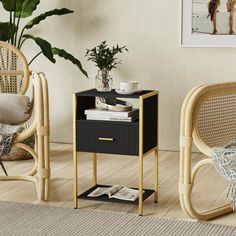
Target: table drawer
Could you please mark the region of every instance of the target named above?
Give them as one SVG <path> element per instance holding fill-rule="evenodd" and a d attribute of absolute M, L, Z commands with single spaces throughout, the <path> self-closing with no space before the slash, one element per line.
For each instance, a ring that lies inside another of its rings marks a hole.
<path fill-rule="evenodd" d="M 76 136 L 77 142 L 77 151 L 89 152 L 102 153 L 107 153 L 129 155 L 133 155 L 138 156 L 139 138 L 139 127 L 138 123 L 118 122 L 103 121 L 77 120 L 77 127 L 76 131 L 77 137 Z"/>

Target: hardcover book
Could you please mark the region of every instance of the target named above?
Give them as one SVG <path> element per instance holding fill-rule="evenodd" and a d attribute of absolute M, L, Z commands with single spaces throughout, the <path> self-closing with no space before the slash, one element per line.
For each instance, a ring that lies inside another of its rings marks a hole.
<path fill-rule="evenodd" d="M 132 117 L 111 117 L 113 116 L 109 117 L 105 116 L 93 115 L 87 115 L 86 118 L 88 120 L 97 120 L 112 121 L 130 122 L 133 122 L 139 118 L 138 115 L 136 115 Z"/>
<path fill-rule="evenodd" d="M 103 110 L 95 108 L 93 109 L 89 109 L 85 110 L 85 115 L 98 116 L 109 117 L 113 117 L 126 118 L 131 117 L 135 115 L 137 116 L 139 114 L 139 110 L 136 108 L 134 108 L 130 111 L 125 112 L 113 111 Z"/>

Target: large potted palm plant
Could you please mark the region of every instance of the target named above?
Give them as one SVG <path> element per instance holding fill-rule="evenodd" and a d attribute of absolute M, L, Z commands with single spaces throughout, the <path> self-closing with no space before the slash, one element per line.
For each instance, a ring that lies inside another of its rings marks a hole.
<path fill-rule="evenodd" d="M 5 41 L 15 46 L 24 52 L 22 48 L 25 42 L 29 40 L 37 44 L 39 48 L 39 52 L 34 55 L 29 61 L 29 65 L 37 58 L 41 55 L 45 56 L 47 59 L 53 63 L 57 62 L 56 61 L 55 57 L 58 56 L 71 62 L 82 72 L 84 76 L 88 77 L 87 72 L 83 68 L 81 62 L 77 58 L 66 51 L 66 50 L 54 47 L 46 40 L 40 37 L 31 34 L 30 31 L 32 28 L 36 27 L 43 21 L 47 19 L 52 16 L 59 16 L 73 13 L 73 11 L 66 8 L 50 10 L 42 14 L 32 17 L 33 13 L 37 8 L 40 3 L 40 0 L 0 0 L 0 2 L 2 5 L 2 10 L 5 10 L 9 16 L 9 20 L 6 22 L 0 22 L 0 41 Z M 25 159 L 28 158 L 26 154 L 22 155 L 22 150 L 17 149 L 13 149 L 11 154 L 9 156 L 5 156 L 3 160 Z M 22 18 L 30 18 L 27 24 L 22 24 Z M 32 138 L 26 142 L 34 146 L 34 139 Z M 12 65 L 14 69 L 14 65 Z M 14 81 L 11 82 L 14 83 Z"/>
<path fill-rule="evenodd" d="M 68 60 L 78 67 L 79 70 L 88 78 L 87 72 L 83 68 L 81 62 L 75 57 L 66 51 L 66 50 L 54 47 L 46 40 L 34 35 L 30 34 L 30 30 L 35 27 L 43 21 L 52 16 L 59 15 L 57 16 L 74 13 L 73 11 L 66 8 L 50 10 L 44 13 L 30 19 L 28 23 L 24 25 L 21 24 L 21 19 L 31 17 L 37 8 L 40 3 L 40 0 L 0 0 L 2 4 L 3 9 L 9 13 L 9 21 L 5 22 L 0 22 L 0 41 L 6 41 L 22 50 L 22 47 L 27 40 L 31 40 L 37 44 L 40 49 L 38 53 L 30 60 L 29 64 L 31 64 L 38 56 L 43 55 L 54 64 L 56 61 L 54 56 L 58 56 L 67 60 Z"/>

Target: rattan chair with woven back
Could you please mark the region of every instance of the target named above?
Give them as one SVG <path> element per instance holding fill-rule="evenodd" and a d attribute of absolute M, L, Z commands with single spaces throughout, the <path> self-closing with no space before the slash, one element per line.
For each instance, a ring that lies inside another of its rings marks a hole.
<path fill-rule="evenodd" d="M 192 89 L 187 95 L 183 104 L 181 113 L 180 144 L 180 168 L 179 191 L 181 207 L 185 214 L 192 218 L 202 220 L 206 220 L 223 215 L 232 211 L 230 204 L 220 206 L 214 209 L 211 209 L 204 212 L 200 212 L 195 209 L 192 202 L 192 198 L 191 194 L 194 187 L 194 180 L 199 169 L 205 165 L 213 164 L 212 157 L 212 147 L 222 147 L 231 142 L 236 140 L 236 82 L 229 82 L 227 83 L 211 84 L 198 86 Z M 199 150 L 209 158 L 197 162 L 193 168 L 191 166 L 191 159 L 192 143 L 194 143 Z"/>
<path fill-rule="evenodd" d="M 49 152 L 49 128 L 48 93 L 47 81 L 43 73 L 31 72 L 26 59 L 19 49 L 5 42 L 0 42 L 0 93 L 10 93 L 24 95 L 29 88 L 29 84 L 32 86 L 32 96 L 29 111 L 29 117 L 25 122 L 20 124 L 24 129 L 22 133 L 18 134 L 14 142 L 14 146 L 25 150 L 33 156 L 35 163 L 31 170 L 29 172 L 18 175 L 10 176 L 0 176 L 0 180 L 4 181 L 13 180 L 32 181 L 36 186 L 37 195 L 39 200 L 48 200 L 49 194 L 50 169 Z M 22 142 L 35 135 L 35 147 L 33 148 Z M 28 83 L 31 79 L 32 83 Z"/>

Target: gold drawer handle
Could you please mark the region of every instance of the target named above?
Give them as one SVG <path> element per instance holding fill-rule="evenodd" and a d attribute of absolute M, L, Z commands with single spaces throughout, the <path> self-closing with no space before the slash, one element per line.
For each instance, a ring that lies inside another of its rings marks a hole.
<path fill-rule="evenodd" d="M 112 138 L 107 138 L 99 137 L 98 140 L 101 141 L 114 141 L 114 139 Z"/>

